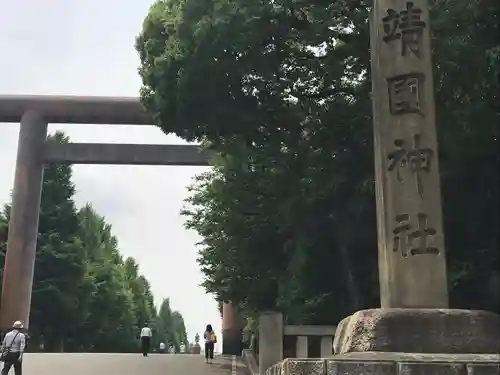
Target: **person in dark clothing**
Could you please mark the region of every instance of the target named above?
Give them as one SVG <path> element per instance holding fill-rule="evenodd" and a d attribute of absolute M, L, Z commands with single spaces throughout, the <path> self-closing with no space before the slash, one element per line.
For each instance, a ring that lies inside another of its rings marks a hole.
<path fill-rule="evenodd" d="M 214 346 L 217 341 L 217 338 L 213 330 L 212 325 L 208 324 L 204 333 L 205 345 L 205 353 L 206 363 L 211 363 L 213 362 L 214 354 Z"/>

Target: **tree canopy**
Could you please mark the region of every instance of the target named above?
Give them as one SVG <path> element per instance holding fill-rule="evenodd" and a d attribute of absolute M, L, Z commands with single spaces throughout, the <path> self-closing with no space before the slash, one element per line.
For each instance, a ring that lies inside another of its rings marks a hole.
<path fill-rule="evenodd" d="M 72 180 L 72 167 L 67 165 L 51 165 L 45 167 L 42 196 L 30 322 L 30 348 L 35 349 L 42 341 L 46 351 L 77 351 L 122 352 L 136 351 L 139 347 L 138 337 L 143 324 L 148 322 L 153 329 L 154 344 L 163 336 L 173 337 L 177 346 L 188 341 L 181 313 L 169 310 L 173 320 L 164 325 L 165 302 L 157 313 L 149 282 L 140 272 L 136 260 L 130 257 L 124 259 L 119 250 L 119 243 L 112 230 L 112 226 L 89 204 L 77 210 L 74 202 L 75 186 Z M 6 205 L 0 215 L 0 265 L 3 272 L 10 206 Z M 69 142 L 68 138 L 60 131 L 49 138 L 58 142 Z"/>
<path fill-rule="evenodd" d="M 158 314 L 157 325 L 158 340 L 165 342 L 174 347 L 177 353 L 180 352 L 180 346 L 185 344 L 186 348 L 189 344 L 184 321 L 182 315 L 177 311 L 172 311 L 169 299 L 165 299 L 160 306 Z"/>
<path fill-rule="evenodd" d="M 212 170 L 197 177 L 185 210 L 188 228 L 196 230 L 202 237 L 199 262 L 205 275 L 204 286 L 220 300 L 232 299 L 248 312 L 272 308 L 283 310 L 291 322 L 334 323 L 357 309 L 379 306 L 373 160 L 368 18 L 371 1 L 315 1 L 279 0 L 270 2 L 239 0 L 158 0 L 151 8 L 135 45 L 141 58 L 140 73 L 143 82 L 141 100 L 163 130 L 191 141 L 198 140 L 217 151 Z M 451 306 L 499 311 L 498 289 L 485 287 L 498 277 L 498 173 L 500 161 L 498 153 L 498 108 L 500 45 L 495 36 L 499 21 L 495 0 L 444 0 L 431 2 L 432 41 L 445 232 L 447 248 Z"/>

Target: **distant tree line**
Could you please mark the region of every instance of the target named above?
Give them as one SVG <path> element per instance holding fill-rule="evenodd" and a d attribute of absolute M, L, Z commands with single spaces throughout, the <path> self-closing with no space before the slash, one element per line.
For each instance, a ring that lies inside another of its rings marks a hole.
<path fill-rule="evenodd" d="M 140 329 L 147 321 L 153 330 L 155 347 L 162 341 L 175 346 L 178 351 L 181 344 L 187 344 L 187 335 L 182 315 L 176 311 L 172 311 L 168 299 L 164 300 L 157 311 L 148 279 L 139 273 L 138 265 L 134 258 L 125 258 L 120 254 L 118 241 L 112 232 L 112 226 L 88 204 L 78 210 L 74 204 L 75 186 L 72 181 L 72 167 L 67 165 L 51 165 L 45 167 L 42 197 L 30 323 L 30 349 L 37 349 L 43 341 L 45 351 L 129 352 L 138 350 Z M 10 209 L 10 205 L 6 205 L 0 215 L 0 266 L 3 276 Z M 68 137 L 59 132 L 50 137 L 59 142 L 68 142 Z"/>

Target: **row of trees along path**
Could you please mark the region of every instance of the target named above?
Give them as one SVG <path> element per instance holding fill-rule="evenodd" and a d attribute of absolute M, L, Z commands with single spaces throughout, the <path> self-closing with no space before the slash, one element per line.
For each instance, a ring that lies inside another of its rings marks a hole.
<path fill-rule="evenodd" d="M 32 300 L 30 332 L 30 349 L 37 348 L 43 340 L 45 351 L 133 352 L 138 350 L 138 336 L 143 323 L 148 321 L 154 331 L 154 346 L 158 345 L 160 340 L 175 345 L 178 351 L 181 344 L 188 345 L 186 331 L 182 315 L 171 309 L 167 298 L 157 310 L 148 280 L 139 273 L 137 261 L 130 257 L 125 259 L 120 253 L 117 238 L 113 235 L 111 225 L 88 204 L 78 210 L 74 203 L 75 187 L 73 183 L 71 165 L 50 165 L 45 168 L 42 195 L 38 242 Z M 6 205 L 0 215 L 0 267 L 3 272 L 5 256 L 10 206 Z M 68 142 L 68 138 L 62 133 L 57 133 L 51 137 L 59 142 Z"/>

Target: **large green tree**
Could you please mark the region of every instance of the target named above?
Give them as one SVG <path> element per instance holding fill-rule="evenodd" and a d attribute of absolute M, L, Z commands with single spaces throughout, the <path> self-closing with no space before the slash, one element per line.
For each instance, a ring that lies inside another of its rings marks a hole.
<path fill-rule="evenodd" d="M 188 346 L 188 340 L 184 321 L 182 315 L 177 311 L 172 311 L 170 305 L 170 301 L 168 298 L 163 300 L 160 306 L 156 322 L 156 343 L 163 342 L 174 347 L 177 353 L 180 351 L 180 346 L 183 345 Z"/>
<path fill-rule="evenodd" d="M 134 304 L 136 308 L 136 323 L 137 327 L 142 327 L 146 323 L 154 323 L 157 313 L 154 304 L 154 299 L 149 282 L 144 276 L 140 275 L 138 265 L 135 259 L 128 257 L 124 263 L 124 270 L 126 279 L 128 283 L 128 286 L 132 292 Z"/>
<path fill-rule="evenodd" d="M 213 170 L 197 178 L 187 210 L 188 226 L 202 235 L 201 267 L 206 276 L 205 287 L 220 299 L 234 299 L 247 309 L 281 308 L 295 321 L 334 322 L 354 310 L 378 305 L 377 270 L 369 61 L 368 13 L 371 1 L 309 1 L 281 0 L 270 2 L 211 0 L 157 0 L 146 18 L 136 44 L 141 60 L 142 101 L 165 132 L 173 132 L 187 140 L 201 140 L 218 151 Z M 494 37 L 498 22 L 497 6 L 493 0 L 444 0 L 432 2 L 433 54 L 444 207 L 452 306 L 498 309 L 498 301 L 486 286 L 494 275 L 494 266 L 498 261 L 498 176 L 491 171 L 499 169 L 497 112 L 499 45 Z"/>
<path fill-rule="evenodd" d="M 112 351 L 112 346 L 119 345 L 119 350 L 130 349 L 130 344 L 135 341 L 137 326 L 136 312 L 132 292 L 126 283 L 126 275 L 123 261 L 118 251 L 117 240 L 111 233 L 111 226 L 88 205 L 79 212 L 82 224 L 80 233 L 83 246 L 87 254 L 87 274 L 93 285 L 92 298 L 88 300 L 90 312 L 86 320 L 82 321 L 82 332 L 85 332 L 85 344 L 96 351 Z"/>

